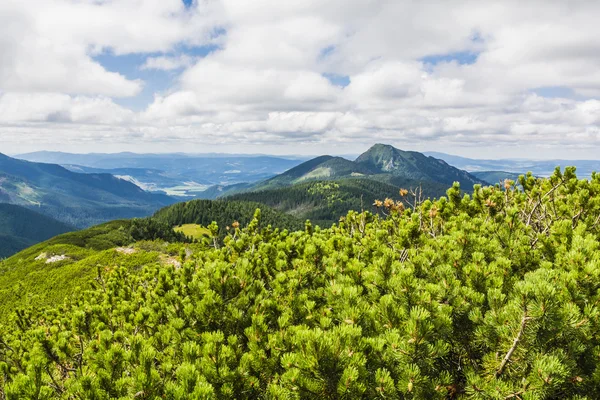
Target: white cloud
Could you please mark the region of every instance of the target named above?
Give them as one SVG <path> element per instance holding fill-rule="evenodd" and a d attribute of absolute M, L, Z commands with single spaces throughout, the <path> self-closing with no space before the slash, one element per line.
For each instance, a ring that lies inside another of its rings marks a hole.
<path fill-rule="evenodd" d="M 68 142 L 77 135 L 75 126 L 88 141 L 108 142 L 121 134 L 120 142 L 135 138 L 135 150 L 161 143 L 160 149 L 188 150 L 187 144 L 235 146 L 235 152 L 267 145 L 285 152 L 357 151 L 379 140 L 420 150 L 452 148 L 485 155 L 528 156 L 534 147 L 551 156 L 569 149 L 592 157 L 600 145 L 600 79 L 597 17 L 600 7 L 597 2 L 497 1 L 391 1 L 380 0 L 286 1 L 204 0 L 187 9 L 180 0 L 40 0 L 35 7 L 13 0 L 0 3 L 0 75 L 0 136 L 15 123 L 32 144 L 50 132 Z M 137 95 L 146 83 L 105 69 L 93 56 L 106 51 L 118 54 L 149 54 L 140 69 L 182 72 L 171 89 L 155 94 L 154 101 L 143 112 L 133 113 L 110 99 Z M 202 59 L 185 53 L 186 46 L 218 44 L 218 49 Z M 547 98 L 535 94 L 537 88 L 562 88 L 557 94 L 574 93 L 566 98 Z M 451 59 L 451 53 L 474 53 L 478 56 L 467 65 Z M 343 88 L 329 81 L 324 75 L 347 76 L 350 84 Z M 227 32 L 215 40 L 214 33 L 221 26 Z"/>
<path fill-rule="evenodd" d="M 209 2 L 202 6 L 191 10 L 186 9 L 181 1 L 143 0 L 98 1 L 92 0 L 38 0 L 33 7 L 30 3 L 17 0 L 0 1 L 0 88 L 7 91 L 38 92 L 42 91 L 92 95 L 96 94 L 119 97 L 135 96 L 143 88 L 143 82 L 137 79 L 129 79 L 118 73 L 108 71 L 92 57 L 104 51 L 121 54 L 168 51 L 179 44 L 198 45 L 210 43 L 212 32 L 219 20 Z"/>
<path fill-rule="evenodd" d="M 58 93 L 33 93 L 29 94 L 17 93 L 0 94 L 0 123 L 10 124 L 34 122 L 48 122 L 97 124 L 102 125 L 117 125 L 130 123 L 134 117 L 134 113 L 114 103 L 111 99 L 104 97 L 71 96 Z"/>
<path fill-rule="evenodd" d="M 140 68 L 144 70 L 160 70 L 169 71 L 189 67 L 194 63 L 194 58 L 184 54 L 176 57 L 163 56 L 155 57 L 148 57 L 145 62 Z"/>

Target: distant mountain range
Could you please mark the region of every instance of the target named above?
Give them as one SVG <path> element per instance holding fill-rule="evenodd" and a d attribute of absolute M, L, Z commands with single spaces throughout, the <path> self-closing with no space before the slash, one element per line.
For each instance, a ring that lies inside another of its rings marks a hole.
<path fill-rule="evenodd" d="M 135 185 L 110 174 L 85 174 L 72 172 L 58 165 L 23 161 L 0 154 L 0 203 L 9 203 L 23 206 L 78 228 L 89 226 L 113 219 L 139 217 L 149 215 L 160 207 L 174 203 L 175 199 L 166 195 L 147 192 Z"/>
<path fill-rule="evenodd" d="M 508 178 L 516 180 L 520 174 L 530 170 L 539 176 L 549 175 L 557 163 L 563 166 L 575 164 L 583 175 L 600 168 L 600 161 L 567 161 L 477 160 L 440 153 L 423 153 L 401 150 L 385 144 L 376 144 L 353 160 L 340 157 L 325 155 L 310 159 L 214 154 L 193 155 L 185 154 L 75 154 L 55 152 L 27 153 L 18 157 L 41 162 L 24 161 L 0 154 L 0 203 L 5 203 L 0 210 L 0 238 L 4 244 L 0 249 L 0 258 L 22 248 L 68 230 L 86 227 L 110 220 L 148 216 L 158 209 L 184 199 L 225 199 L 225 203 L 196 202 L 189 219 L 203 224 L 213 217 L 225 224 L 236 215 L 232 210 L 244 210 L 245 215 L 258 204 L 269 207 L 295 223 L 308 219 L 327 227 L 351 210 L 369 210 L 377 212 L 373 205 L 374 200 L 389 197 L 399 200 L 399 188 L 413 189 L 420 188 L 424 197 L 440 197 L 456 181 L 468 193 L 475 184 L 497 184 Z M 189 207 L 172 209 L 190 214 Z M 178 196 L 172 196 L 151 191 L 162 191 Z"/>
<path fill-rule="evenodd" d="M 578 177 L 589 177 L 595 171 L 600 171 L 600 160 L 566 160 L 562 159 L 546 160 L 503 159 L 495 159 L 491 160 L 481 159 L 474 159 L 468 158 L 436 152 L 425 152 L 424 154 L 430 156 L 446 161 L 449 164 L 461 169 L 471 172 L 501 172 L 499 171 L 521 174 L 531 171 L 534 175 L 542 177 L 550 176 L 558 165 L 563 169 L 567 166 L 576 166 Z"/>
<path fill-rule="evenodd" d="M 59 164 L 74 172 L 93 173 L 109 173 L 130 181 L 146 190 L 155 191 L 162 191 L 175 196 L 208 197 L 205 191 L 212 186 L 224 186 L 241 183 L 257 182 L 281 173 L 299 164 L 306 159 L 296 157 L 290 158 L 267 156 L 219 154 L 142 154 L 128 153 L 106 154 L 76 154 L 57 152 L 36 152 L 15 156 L 18 158 L 30 161 Z"/>
<path fill-rule="evenodd" d="M 221 196 L 226 199 L 259 202 L 302 219 L 309 219 L 322 225 L 330 225 L 351 210 L 364 210 L 377 211 L 373 205 L 374 200 L 390 197 L 399 200 L 399 189 L 421 189 L 423 197 L 437 197 L 445 195 L 447 189 L 455 182 L 459 182 L 465 191 L 471 191 L 474 184 L 488 185 L 486 181 L 450 165 L 443 161 L 417 152 L 403 151 L 389 145 L 377 144 L 352 161 L 343 158 L 324 155 L 307 161 L 279 175 L 244 189 L 223 188 Z M 408 203 L 412 198 L 403 198 Z"/>
<path fill-rule="evenodd" d="M 44 215 L 20 206 L 4 203 L 0 203 L 0 259 L 7 257 L 23 249 L 60 234 L 75 230 L 74 227 L 66 224 Z"/>

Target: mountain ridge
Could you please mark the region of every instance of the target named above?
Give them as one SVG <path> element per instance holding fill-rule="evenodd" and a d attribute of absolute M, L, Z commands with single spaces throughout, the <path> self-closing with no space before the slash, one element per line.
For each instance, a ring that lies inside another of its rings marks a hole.
<path fill-rule="evenodd" d="M 38 163 L 21 160 L 0 154 L 0 202 L 21 205 L 68 224 L 81 228 L 114 219 L 147 216 L 157 209 L 175 202 L 172 198 L 164 194 L 149 193 L 132 183 L 109 174 L 82 174 L 70 171 L 56 164 Z"/>
<path fill-rule="evenodd" d="M 474 184 L 485 184 L 484 181 L 464 171 L 450 165 L 443 160 L 430 157 L 418 152 L 400 150 L 390 145 L 378 143 L 372 146 L 353 161 L 340 157 L 328 156 L 320 156 L 305 162 L 281 174 L 252 186 L 248 191 L 268 190 L 296 184 L 311 180 L 331 180 L 349 178 L 356 178 L 373 179 L 381 181 L 389 181 L 395 178 L 400 178 L 409 180 L 416 185 L 420 182 L 434 182 L 450 186 L 457 180 L 464 190 L 470 191 Z"/>

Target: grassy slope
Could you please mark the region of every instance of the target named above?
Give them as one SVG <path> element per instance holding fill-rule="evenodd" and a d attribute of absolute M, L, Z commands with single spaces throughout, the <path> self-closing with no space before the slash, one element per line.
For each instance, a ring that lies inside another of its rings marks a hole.
<path fill-rule="evenodd" d="M 119 266 L 135 269 L 179 254 L 179 247 L 197 245 L 183 244 L 169 245 L 160 241 L 152 242 L 143 241 L 132 244 L 132 240 L 128 232 L 131 222 L 127 220 L 118 220 L 83 230 L 64 234 L 28 248 L 1 262 L 0 263 L 0 322 L 18 307 L 27 304 L 34 304 L 38 306 L 50 306 L 58 304 L 68 295 L 77 292 L 77 288 L 89 288 L 98 273 L 98 268 L 109 269 Z M 55 262 L 46 262 L 54 256 L 65 256 L 65 259 Z M 126 251 L 120 246 L 128 246 Z"/>
<path fill-rule="evenodd" d="M 183 225 L 175 227 L 175 231 L 180 232 L 189 237 L 196 239 L 202 239 L 202 238 L 210 235 L 210 231 L 206 228 L 200 225 L 196 224 L 183 224 Z"/>
<path fill-rule="evenodd" d="M 26 304 L 33 304 L 38 307 L 51 306 L 61 303 L 66 296 L 78 292 L 77 288 L 89 287 L 98 273 L 98 267 L 111 269 L 120 266 L 135 269 L 154 263 L 170 264 L 181 261 L 178 257 L 182 248 L 200 249 L 205 245 L 179 243 L 167 244 L 161 240 L 134 242 L 130 232 L 133 220 L 116 220 L 83 230 L 66 233 L 30 247 L 0 262 L 0 322 L 6 319 L 17 308 Z M 251 219 L 257 207 L 262 209 L 262 222 L 283 228 L 298 229 L 303 226 L 302 222 L 292 217 L 257 203 L 197 200 L 168 207 L 157 213 L 156 221 L 163 221 L 181 217 L 192 219 L 184 229 L 191 233 L 191 227 L 197 235 L 208 232 L 194 221 L 200 221 L 205 226 L 216 219 L 222 228 L 236 220 L 246 225 Z M 54 256 L 63 256 L 67 258 L 54 262 L 46 262 Z M 181 222 L 172 222 L 171 226 L 178 226 Z"/>

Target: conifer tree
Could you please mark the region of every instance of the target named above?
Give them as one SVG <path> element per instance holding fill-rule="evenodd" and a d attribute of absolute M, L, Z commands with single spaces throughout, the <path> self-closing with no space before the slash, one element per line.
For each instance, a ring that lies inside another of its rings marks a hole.
<path fill-rule="evenodd" d="M 350 212 L 329 230 L 307 222 L 304 229 L 291 232 L 263 224 L 258 210 L 245 229 L 235 225 L 221 241 L 217 224 L 210 227 L 212 236 L 206 249 L 184 257 L 186 244 L 181 243 L 181 266 L 149 264 L 140 271 L 99 268 L 95 288 L 71 296 L 59 307 L 44 309 L 22 307 L 0 330 L 0 399 L 158 399 L 377 399 L 600 399 L 600 174 L 580 181 L 570 167 L 542 180 L 529 175 L 491 187 L 475 186 L 473 195 L 464 195 L 457 184 L 448 190 L 446 198 L 412 202 L 413 207 L 405 207 L 418 192 L 401 191 L 400 198 L 380 202 L 378 214 Z"/>

